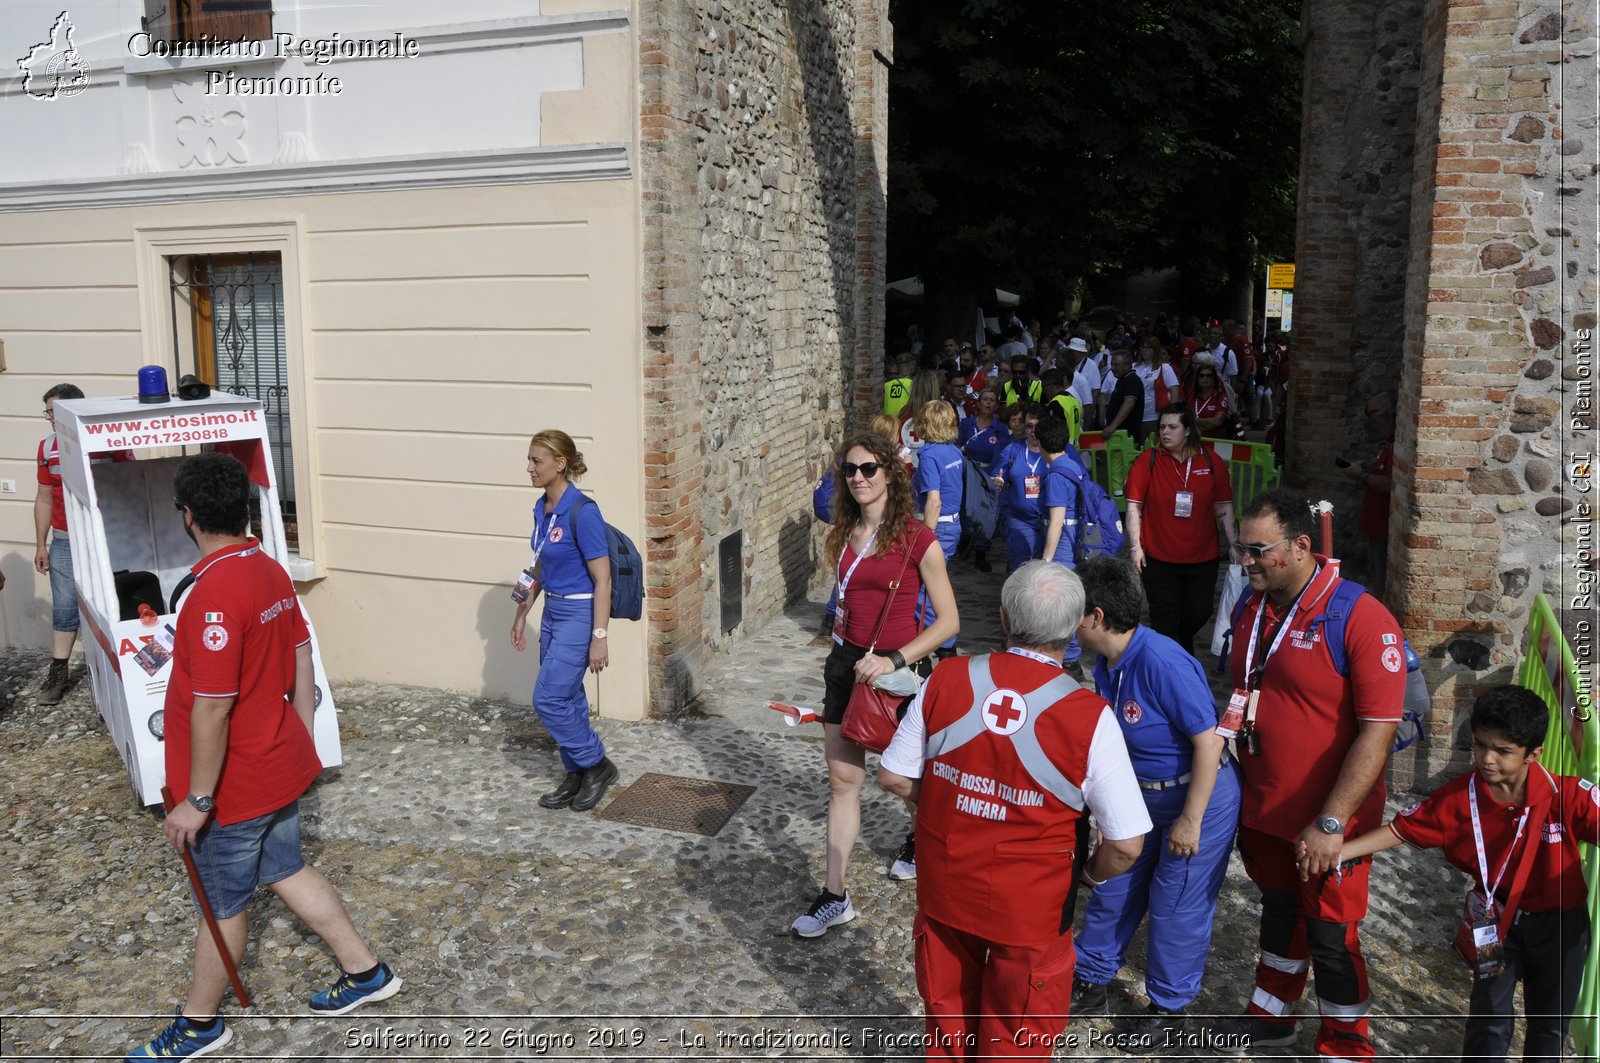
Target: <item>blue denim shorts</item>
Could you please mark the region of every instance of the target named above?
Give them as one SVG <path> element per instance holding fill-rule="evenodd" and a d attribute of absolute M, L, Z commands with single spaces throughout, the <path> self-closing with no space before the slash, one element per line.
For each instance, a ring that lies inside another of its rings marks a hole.
<path fill-rule="evenodd" d="M 53 531 L 49 547 L 49 578 L 52 601 L 52 628 L 56 631 L 78 631 L 80 624 L 69 537 Z"/>
<path fill-rule="evenodd" d="M 270 884 L 291 877 L 305 866 L 302 851 L 297 800 L 275 812 L 249 820 L 226 825 L 209 824 L 197 836 L 193 849 L 195 865 L 215 916 L 224 920 L 245 911 L 257 886 Z"/>

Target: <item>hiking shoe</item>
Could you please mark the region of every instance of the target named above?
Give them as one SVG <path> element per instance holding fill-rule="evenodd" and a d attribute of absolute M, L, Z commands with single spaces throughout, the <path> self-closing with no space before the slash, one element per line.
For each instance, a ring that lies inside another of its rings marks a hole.
<path fill-rule="evenodd" d="M 916 880 L 917 875 L 915 856 L 915 847 L 914 832 L 909 832 L 888 870 L 888 876 L 892 879 L 902 881 Z"/>
<path fill-rule="evenodd" d="M 1295 1044 L 1298 1038 L 1298 1031 L 1294 1022 L 1271 1022 L 1254 1015 L 1248 1014 L 1220 1020 L 1206 1029 L 1207 1039 L 1219 1052 L 1230 1053 L 1258 1048 L 1283 1047 Z"/>
<path fill-rule="evenodd" d="M 1184 1010 L 1168 1010 L 1150 1002 L 1144 1012 L 1129 1019 L 1118 1028 L 1118 1032 L 1128 1038 L 1131 1045 L 1140 1045 L 1148 1049 L 1164 1047 L 1172 1043 L 1171 1035 L 1182 1035 L 1186 1030 L 1187 1022 Z"/>
<path fill-rule="evenodd" d="M 548 809 L 559 809 L 570 805 L 580 788 L 583 776 L 582 771 L 566 772 L 560 784 L 552 791 L 541 796 L 538 800 L 539 806 Z"/>
<path fill-rule="evenodd" d="M 1108 1008 L 1108 985 L 1089 982 L 1075 976 L 1069 1009 L 1072 1018 L 1103 1014 Z"/>
<path fill-rule="evenodd" d="M 800 937 L 813 938 L 822 936 L 828 928 L 851 921 L 857 916 L 847 890 L 841 898 L 824 890 L 818 896 L 806 914 L 796 918 L 791 928 Z"/>
<path fill-rule="evenodd" d="M 201 1032 L 191 1020 L 179 1013 L 171 1024 L 152 1040 L 124 1056 L 124 1063 L 147 1059 L 160 1059 L 179 1060 L 199 1057 L 221 1048 L 231 1042 L 232 1034 L 218 1016 L 215 1029 L 209 1032 Z"/>
<path fill-rule="evenodd" d="M 58 704 L 62 700 L 69 685 L 69 664 L 68 660 L 52 659 L 47 675 L 41 686 L 37 699 L 39 704 L 46 705 Z"/>
<path fill-rule="evenodd" d="M 570 804 L 572 811 L 588 811 L 597 805 L 611 785 L 617 780 L 619 773 L 615 765 L 607 759 L 603 757 L 601 762 L 583 770 L 579 787 Z"/>
<path fill-rule="evenodd" d="M 314 1013 L 332 1016 L 343 1015 L 365 1004 L 385 999 L 396 994 L 402 986 L 402 981 L 387 965 L 380 962 L 376 974 L 366 981 L 358 982 L 350 974 L 343 972 L 331 987 L 310 998 L 309 1005 Z"/>

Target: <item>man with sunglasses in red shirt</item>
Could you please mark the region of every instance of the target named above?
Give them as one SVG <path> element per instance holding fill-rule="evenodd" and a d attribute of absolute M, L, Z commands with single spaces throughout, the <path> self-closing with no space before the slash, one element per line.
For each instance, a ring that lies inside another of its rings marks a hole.
<path fill-rule="evenodd" d="M 1260 955 L 1247 1015 L 1218 1032 L 1252 1048 L 1289 1045 L 1297 1039 L 1293 1010 L 1314 965 L 1321 1022 L 1315 1048 L 1321 1057 L 1354 1059 L 1374 1057 L 1368 1022 L 1371 996 L 1357 932 L 1367 910 L 1370 857 L 1340 862 L 1343 839 L 1381 825 L 1385 796 L 1384 771 L 1401 713 L 1406 674 L 1400 625 L 1378 599 L 1365 592 L 1346 601 L 1335 565 L 1313 552 L 1314 523 L 1308 498 L 1283 488 L 1258 494 L 1243 513 L 1238 542 L 1251 591 L 1236 614 L 1231 665 L 1235 690 L 1218 729 L 1233 738 L 1242 778 L 1239 847 L 1246 871 L 1262 892 Z M 1343 619 L 1342 647 L 1337 656 L 1328 642 L 1333 619 Z M 1308 873 L 1302 881 L 1296 860 Z"/>

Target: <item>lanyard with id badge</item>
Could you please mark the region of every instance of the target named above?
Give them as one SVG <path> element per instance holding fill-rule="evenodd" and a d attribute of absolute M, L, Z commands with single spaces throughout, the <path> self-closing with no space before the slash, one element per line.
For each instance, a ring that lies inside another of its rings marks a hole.
<path fill-rule="evenodd" d="M 837 588 L 838 592 L 835 608 L 835 622 L 832 634 L 833 641 L 837 644 L 843 644 L 847 612 L 846 601 L 848 586 L 857 568 L 865 556 L 871 552 L 877 536 L 877 529 L 875 528 L 846 572 L 838 573 Z M 842 554 L 838 564 L 844 563 Z"/>
<path fill-rule="evenodd" d="M 541 533 L 538 520 L 536 516 L 532 558 L 529 565 L 520 573 L 516 583 L 511 592 L 511 598 L 518 605 L 525 604 L 537 591 L 539 584 L 539 564 L 542 551 L 556 523 L 557 515 L 552 511 Z"/>
<path fill-rule="evenodd" d="M 1193 462 L 1192 455 L 1185 463 L 1182 488 L 1175 493 L 1174 516 L 1178 518 L 1189 518 L 1193 513 L 1194 494 L 1187 489 Z"/>
<path fill-rule="evenodd" d="M 1477 979 L 1493 978 L 1505 972 L 1503 945 L 1500 935 L 1501 909 L 1495 897 L 1527 824 L 1530 809 L 1524 809 L 1505 857 L 1492 885 L 1489 881 L 1488 861 L 1481 828 L 1477 797 L 1477 781 L 1473 780 L 1468 789 L 1470 811 L 1483 891 L 1473 888 L 1466 893 L 1453 945 L 1456 952 Z M 1513 895 L 1520 892 L 1514 883 Z"/>
<path fill-rule="evenodd" d="M 1024 497 L 1029 500 L 1038 499 L 1041 494 L 1041 487 L 1042 479 L 1038 474 L 1039 466 L 1042 460 L 1042 456 L 1029 462 L 1029 474 L 1024 479 Z"/>
<path fill-rule="evenodd" d="M 1247 670 L 1244 689 L 1236 688 L 1216 729 L 1218 736 L 1235 739 L 1240 751 L 1252 756 L 1260 756 L 1262 751 L 1260 736 L 1255 726 L 1261 683 L 1266 667 L 1289 633 L 1303 597 L 1317 577 L 1315 573 L 1283 618 L 1278 621 L 1273 632 L 1264 642 L 1261 638 L 1265 625 L 1268 602 L 1264 593 L 1252 630 L 1245 658 Z M 1264 654 L 1257 660 L 1259 650 L 1264 650 Z"/>

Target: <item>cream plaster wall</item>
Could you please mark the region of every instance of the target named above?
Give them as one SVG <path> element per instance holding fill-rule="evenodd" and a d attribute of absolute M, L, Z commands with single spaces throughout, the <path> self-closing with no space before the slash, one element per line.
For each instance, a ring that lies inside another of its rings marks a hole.
<path fill-rule="evenodd" d="M 19 494 L 0 494 L 0 566 L 9 582 L 0 599 L 6 643 L 41 647 L 48 639 L 49 585 L 32 571 L 33 453 L 45 429 L 38 395 L 60 379 L 74 380 L 90 395 L 129 393 L 141 363 L 171 364 L 170 324 L 149 310 L 167 297 L 147 275 L 141 288 L 136 232 L 268 225 L 292 232 L 295 254 L 284 279 L 304 321 L 298 334 L 313 462 L 301 499 L 320 578 L 301 586 L 331 674 L 526 697 L 537 669 L 534 653 L 519 657 L 508 647 L 509 583 L 528 557 L 529 509 L 535 499 L 524 470 L 527 437 L 541 427 L 561 427 L 575 435 L 593 472 L 583 481 L 610 520 L 643 543 L 642 431 L 636 180 L 434 189 L 5 215 L 0 233 L 0 330 L 10 371 L 0 378 L 0 478 L 18 480 Z M 646 708 L 642 625 L 618 622 L 600 697 L 606 715 L 637 718 Z"/>

